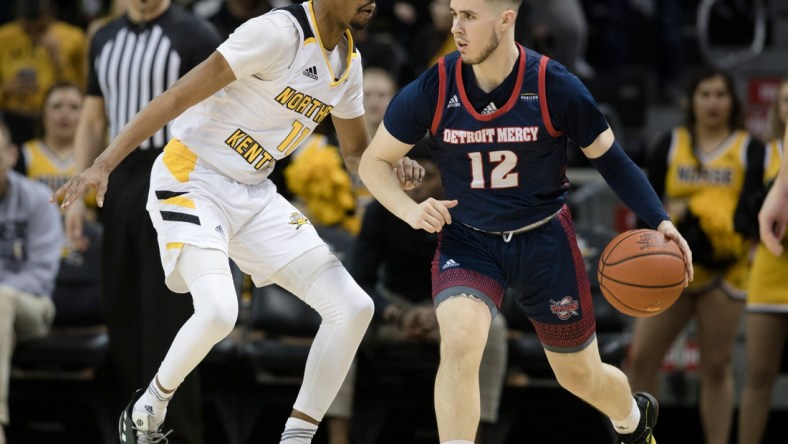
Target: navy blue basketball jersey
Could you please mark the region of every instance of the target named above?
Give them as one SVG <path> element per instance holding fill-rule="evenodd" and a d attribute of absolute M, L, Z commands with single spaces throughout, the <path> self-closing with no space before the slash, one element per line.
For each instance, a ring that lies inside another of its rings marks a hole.
<path fill-rule="evenodd" d="M 580 81 L 559 64 L 540 54 L 519 46 L 520 56 L 514 68 L 517 74 L 507 100 L 501 103 L 473 104 L 467 92 L 472 76 L 472 67 L 464 66 L 458 52 L 450 54 L 401 91 L 392 101 L 384 120 L 387 129 L 395 138 L 406 143 L 415 143 L 414 136 L 428 131 L 430 152 L 440 169 L 447 199 L 458 199 L 458 206 L 450 210 L 453 220 L 487 231 L 506 231 L 515 230 L 546 218 L 558 212 L 565 202 L 569 184 L 566 176 L 567 136 L 582 146 L 589 146 L 608 125 L 590 94 Z"/>

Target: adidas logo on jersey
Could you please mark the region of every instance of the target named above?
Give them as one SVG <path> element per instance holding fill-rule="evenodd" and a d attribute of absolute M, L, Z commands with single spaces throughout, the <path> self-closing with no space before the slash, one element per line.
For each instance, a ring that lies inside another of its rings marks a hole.
<path fill-rule="evenodd" d="M 441 268 L 443 270 L 454 267 L 458 267 L 460 264 L 455 261 L 456 260 L 450 259 L 448 260 L 447 260 Z"/>
<path fill-rule="evenodd" d="M 494 112 L 498 110 L 498 109 L 493 102 L 490 102 L 481 112 L 481 114 L 484 115 L 492 114 Z"/>
<path fill-rule="evenodd" d="M 456 107 L 460 107 L 461 105 L 457 96 L 458 95 L 453 95 L 450 99 L 447 105 L 447 109 L 450 108 Z"/>
<path fill-rule="evenodd" d="M 316 66 L 313 66 L 308 68 L 303 71 L 303 75 L 304 75 L 311 78 L 315 80 L 318 80 L 318 76 L 316 68 Z"/>

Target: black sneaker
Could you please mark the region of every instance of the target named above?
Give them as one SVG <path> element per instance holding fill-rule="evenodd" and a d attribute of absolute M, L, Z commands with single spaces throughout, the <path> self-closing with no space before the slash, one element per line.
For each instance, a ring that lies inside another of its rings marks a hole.
<path fill-rule="evenodd" d="M 145 389 L 139 389 L 133 395 L 131 400 L 120 416 L 119 421 L 119 436 L 121 444 L 168 444 L 167 436 L 173 431 L 171 430 L 165 433 L 161 433 L 161 424 L 155 425 L 152 423 L 153 415 L 146 412 L 133 411 L 134 406 L 137 401 L 145 391 Z"/>
<path fill-rule="evenodd" d="M 641 413 L 641 419 L 635 431 L 630 434 L 618 434 L 618 444 L 656 444 L 656 440 L 653 435 L 653 430 L 657 421 L 659 410 L 658 401 L 651 395 L 644 392 L 637 392 L 633 394 Z"/>

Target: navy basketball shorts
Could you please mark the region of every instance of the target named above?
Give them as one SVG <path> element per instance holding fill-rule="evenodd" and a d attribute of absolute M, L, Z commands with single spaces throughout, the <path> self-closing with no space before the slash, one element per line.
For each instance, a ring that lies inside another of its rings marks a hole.
<path fill-rule="evenodd" d="M 507 243 L 503 235 L 481 232 L 457 222 L 444 226 L 439 236 L 439 243 L 432 265 L 432 284 L 433 298 L 436 305 L 448 298 L 463 294 L 478 298 L 487 304 L 494 317 L 501 308 L 505 291 L 509 287 L 509 295 L 516 298 L 517 306 L 525 311 L 545 349 L 555 352 L 568 353 L 584 350 L 595 338 L 595 321 L 589 283 L 583 259 L 578 248 L 570 212 L 565 206 L 552 220 L 533 230 L 513 235 Z"/>

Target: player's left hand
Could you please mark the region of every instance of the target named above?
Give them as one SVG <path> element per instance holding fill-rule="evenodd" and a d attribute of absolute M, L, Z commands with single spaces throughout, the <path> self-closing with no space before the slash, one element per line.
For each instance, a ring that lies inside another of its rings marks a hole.
<path fill-rule="evenodd" d="M 677 243 L 683 253 L 686 269 L 686 275 L 685 286 L 694 279 L 694 271 L 692 263 L 692 253 L 689 245 L 670 220 L 665 220 L 658 226 L 657 230 L 662 233 L 668 238 Z"/>
<path fill-rule="evenodd" d="M 424 167 L 414 160 L 407 157 L 403 157 L 395 164 L 394 169 L 403 190 L 412 190 L 420 185 L 425 175 L 425 171 Z"/>

